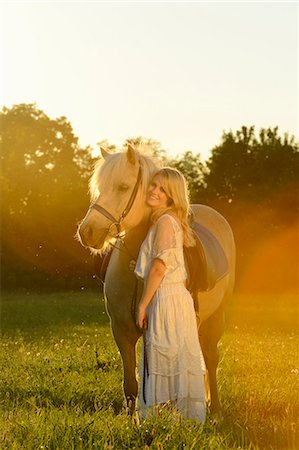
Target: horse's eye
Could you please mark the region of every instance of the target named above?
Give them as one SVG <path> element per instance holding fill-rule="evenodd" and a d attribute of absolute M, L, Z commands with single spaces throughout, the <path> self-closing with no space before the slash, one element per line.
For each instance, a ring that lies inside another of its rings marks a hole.
<path fill-rule="evenodd" d="M 122 192 L 124 192 L 128 190 L 129 188 L 129 186 L 125 184 L 121 184 L 118 186 L 118 190 Z"/>

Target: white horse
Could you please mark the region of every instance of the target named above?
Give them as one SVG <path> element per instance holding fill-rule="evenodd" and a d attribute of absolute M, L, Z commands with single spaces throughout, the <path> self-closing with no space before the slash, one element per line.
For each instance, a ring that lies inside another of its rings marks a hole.
<path fill-rule="evenodd" d="M 91 199 L 92 203 L 78 230 L 78 236 L 83 246 L 102 251 L 108 243 L 116 241 L 106 273 L 104 291 L 107 312 L 110 318 L 112 332 L 122 358 L 123 366 L 123 387 L 129 413 L 133 413 L 135 409 L 135 402 L 138 392 L 138 386 L 136 376 L 136 344 L 141 335 L 140 331 L 136 328 L 134 316 L 135 308 L 133 301 L 136 279 L 129 267 L 130 260 L 137 259 L 139 248 L 148 230 L 150 210 L 145 201 L 147 188 L 151 178 L 158 168 L 152 157 L 146 155 L 129 145 L 126 151 L 113 154 L 102 151 L 103 158 L 97 164 L 90 183 Z M 207 369 L 207 386 L 209 394 L 211 414 L 221 414 L 221 409 L 217 388 L 216 373 L 219 358 L 217 345 L 223 333 L 224 325 L 224 309 L 225 303 L 232 293 L 234 284 L 235 262 L 235 247 L 232 231 L 226 220 L 212 208 L 202 205 L 192 205 L 195 221 L 204 226 L 215 235 L 224 250 L 228 263 L 229 271 L 209 292 L 200 292 L 198 300 L 195 304 L 198 321 L 199 337 Z M 138 289 L 138 299 L 142 289 Z"/>

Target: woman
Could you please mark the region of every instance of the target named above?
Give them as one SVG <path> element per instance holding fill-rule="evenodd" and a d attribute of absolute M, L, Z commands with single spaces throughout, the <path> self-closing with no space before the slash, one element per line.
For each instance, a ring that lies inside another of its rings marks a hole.
<path fill-rule="evenodd" d="M 192 418 L 201 422 L 205 421 L 205 394 L 203 378 L 203 360 L 198 337 L 196 320 L 192 297 L 185 286 L 186 276 L 183 251 L 183 247 L 194 246 L 195 242 L 188 222 L 189 204 L 185 180 L 180 172 L 171 168 L 163 168 L 155 174 L 149 187 L 146 202 L 151 208 L 153 225 L 141 247 L 135 269 L 135 274 L 144 281 L 144 288 L 138 311 L 137 324 L 144 332 L 143 358 L 141 364 L 141 371 L 142 380 L 139 399 L 139 408 L 141 416 L 145 416 L 151 407 L 168 404 L 178 409 L 185 418 Z"/>

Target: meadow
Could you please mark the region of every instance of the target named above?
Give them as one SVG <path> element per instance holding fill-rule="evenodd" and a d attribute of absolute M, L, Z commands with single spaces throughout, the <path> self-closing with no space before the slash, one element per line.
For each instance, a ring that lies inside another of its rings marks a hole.
<path fill-rule="evenodd" d="M 127 417 L 123 402 L 122 385 L 122 369 L 120 356 L 112 338 L 103 300 L 98 292 L 81 290 L 77 292 L 37 293 L 21 292 L 9 293 L 1 292 L 1 338 L 0 445 L 1 449 L 206 449 L 263 449 L 294 450 L 299 448 L 299 421 L 298 298 L 293 294 L 258 296 L 235 295 L 228 306 L 226 330 L 220 344 L 221 358 L 218 375 L 220 394 L 223 410 L 223 420 L 217 423 L 207 420 L 205 424 L 201 425 L 165 411 L 158 417 L 153 416 L 138 424 Z"/>

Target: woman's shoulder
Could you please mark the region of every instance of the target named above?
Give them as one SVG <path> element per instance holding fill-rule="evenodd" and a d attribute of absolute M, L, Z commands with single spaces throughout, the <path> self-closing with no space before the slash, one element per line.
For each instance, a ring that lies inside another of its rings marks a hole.
<path fill-rule="evenodd" d="M 174 214 L 167 212 L 166 212 L 159 217 L 156 222 L 155 225 L 162 224 L 168 224 L 169 222 L 174 223 L 181 229 L 181 224 L 179 218 Z"/>

